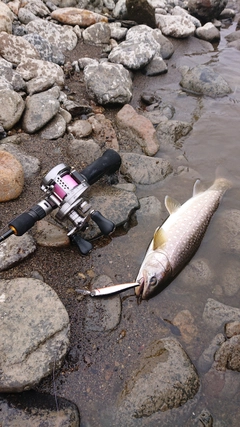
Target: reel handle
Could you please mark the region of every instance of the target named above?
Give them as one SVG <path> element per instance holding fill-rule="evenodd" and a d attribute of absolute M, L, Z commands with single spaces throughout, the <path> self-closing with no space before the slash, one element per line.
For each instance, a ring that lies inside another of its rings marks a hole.
<path fill-rule="evenodd" d="M 107 236 L 108 235 L 113 232 L 115 228 L 115 224 L 111 221 L 107 219 L 98 211 L 93 211 L 90 215 L 92 220 L 97 224 L 103 235 Z"/>
<path fill-rule="evenodd" d="M 104 154 L 84 169 L 81 172 L 81 176 L 84 176 L 89 184 L 91 185 L 98 181 L 102 176 L 106 175 L 110 175 L 117 171 L 119 168 L 121 164 L 121 159 L 120 155 L 114 150 L 112 149 L 108 149 L 103 153 Z"/>

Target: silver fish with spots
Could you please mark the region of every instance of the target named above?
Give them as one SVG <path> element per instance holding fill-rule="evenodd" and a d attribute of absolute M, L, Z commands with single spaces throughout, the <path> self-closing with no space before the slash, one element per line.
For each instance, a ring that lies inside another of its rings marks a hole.
<path fill-rule="evenodd" d="M 172 198 L 168 196 L 165 197 L 165 205 L 170 215 L 161 227 L 157 228 L 140 269 L 136 281 L 140 284 L 135 289 L 136 296 L 142 299 L 147 299 L 157 293 L 171 281 L 182 269 L 190 260 L 198 248 L 201 242 L 210 221 L 214 213 L 218 207 L 221 199 L 226 190 L 231 187 L 231 182 L 224 178 L 217 178 L 211 187 L 203 191 L 200 180 L 196 180 L 193 190 L 193 196 L 182 205 Z"/>

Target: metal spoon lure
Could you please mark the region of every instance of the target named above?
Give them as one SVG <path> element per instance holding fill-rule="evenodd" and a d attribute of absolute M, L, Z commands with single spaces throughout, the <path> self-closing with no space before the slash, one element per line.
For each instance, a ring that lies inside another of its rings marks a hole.
<path fill-rule="evenodd" d="M 139 284 L 138 282 L 135 282 L 131 283 L 119 284 L 103 288 L 98 288 L 91 291 L 87 290 L 80 289 L 76 289 L 76 292 L 85 295 L 89 295 L 93 297 L 98 296 L 102 296 L 111 294 L 123 291 L 130 288 L 138 286 Z"/>

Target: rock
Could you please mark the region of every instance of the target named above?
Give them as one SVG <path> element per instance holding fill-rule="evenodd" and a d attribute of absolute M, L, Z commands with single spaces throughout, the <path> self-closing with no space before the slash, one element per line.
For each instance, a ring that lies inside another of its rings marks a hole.
<path fill-rule="evenodd" d="M 159 107 L 157 103 L 156 104 L 152 104 L 148 109 L 147 107 L 143 114 L 143 115 L 149 119 L 152 123 L 155 127 L 156 126 L 163 121 L 163 116 L 165 116 L 168 120 L 172 119 L 175 113 L 175 109 L 172 105 L 162 104 Z M 155 109 L 151 110 L 151 106 L 152 108 L 156 107 Z"/>
<path fill-rule="evenodd" d="M 84 326 L 86 331 L 104 332 L 112 330 L 117 327 L 120 321 L 121 313 L 121 299 L 119 295 L 112 295 L 107 298 L 93 299 L 88 298 L 87 303 L 87 308 L 84 320 Z M 108 287 L 113 285 L 112 281 L 109 277 L 105 275 L 101 275 L 95 280 L 93 284 L 92 289 Z"/>
<path fill-rule="evenodd" d="M 49 122 L 58 112 L 60 107 L 59 101 L 50 93 L 46 92 L 41 93 L 30 96 L 26 99 L 26 107 L 25 112 L 23 118 L 23 123 L 22 125 L 24 130 L 30 134 L 36 132 Z"/>
<path fill-rule="evenodd" d="M 20 8 L 18 14 L 18 19 L 21 23 L 25 25 L 32 21 L 37 19 L 37 16 L 35 15 L 30 11 L 24 8 Z M 14 34 L 17 35 L 23 35 L 21 34 Z"/>
<path fill-rule="evenodd" d="M 61 8 L 57 9 L 51 13 L 51 17 L 64 24 L 73 25 L 78 25 L 81 27 L 88 27 L 98 22 L 108 22 L 108 21 L 107 17 L 103 16 L 103 15 L 92 12 L 88 10 L 71 7 L 67 7 L 65 8 Z"/>
<path fill-rule="evenodd" d="M 101 150 L 99 146 L 93 139 L 85 140 L 77 139 L 73 139 L 68 145 L 67 152 L 68 156 L 69 156 L 75 159 L 79 159 L 81 162 L 85 162 L 89 164 L 96 160 L 102 155 Z"/>
<path fill-rule="evenodd" d="M 47 61 L 39 60 L 23 59 L 21 63 L 17 66 L 17 71 L 27 83 L 26 82 L 27 89 L 27 93 L 31 95 L 38 92 L 43 91 L 51 87 L 55 84 L 61 88 L 64 84 L 64 73 L 62 69 L 59 65 Z"/>
<path fill-rule="evenodd" d="M 168 175 L 173 171 L 172 167 L 168 161 L 164 159 L 147 157 L 146 156 L 133 153 L 121 153 L 122 160 L 122 164 L 120 170 L 123 175 L 129 180 L 139 184 L 153 184 L 164 179 Z"/>
<path fill-rule="evenodd" d="M 0 151 L 0 202 L 8 201 L 17 198 L 21 193 L 23 189 L 24 181 L 24 174 L 22 166 L 19 162 L 13 155 L 9 153 L 4 151 Z"/>
<path fill-rule="evenodd" d="M 145 351 L 138 362 L 137 369 L 130 373 L 130 378 L 127 380 L 119 399 L 119 412 L 121 414 L 127 411 L 129 417 L 140 418 L 149 416 L 158 411 L 164 411 L 184 405 L 188 400 L 193 398 L 199 389 L 199 379 L 194 367 L 181 346 L 175 339 L 169 338 L 166 338 L 153 342 Z"/>
<path fill-rule="evenodd" d="M 4 2 L 0 1 L 0 17 L 1 15 L 0 24 L 0 33 L 5 32 L 11 34 L 12 32 L 12 24 L 14 17 L 14 15 L 8 6 Z"/>
<path fill-rule="evenodd" d="M 116 123 L 119 131 L 123 139 L 132 140 L 139 144 L 145 154 L 149 156 L 154 156 L 158 152 L 159 148 L 159 143 L 157 138 L 157 134 L 150 120 L 143 116 L 138 114 L 133 107 L 127 104 L 117 113 L 116 118 Z"/>
<path fill-rule="evenodd" d="M 107 23 L 103 23 L 99 22 L 99 23 L 94 24 L 87 28 L 82 32 L 82 36 L 85 43 L 96 45 L 100 45 L 109 44 L 111 36 L 111 32 L 110 27 Z"/>
<path fill-rule="evenodd" d="M 0 248 L 0 271 L 6 270 L 12 267 L 21 261 L 26 258 L 36 250 L 36 245 L 34 240 L 32 236 L 26 233 L 22 236 L 18 236 L 12 235 L 8 239 L 1 243 Z M 11 220 L 11 218 L 8 219 Z"/>
<path fill-rule="evenodd" d="M 5 79 L 10 84 L 9 88 L 17 92 L 26 90 L 26 84 L 25 82 L 19 73 L 18 73 L 12 68 L 12 64 L 2 58 L 0 58 L 0 67 L 1 79 Z"/>
<path fill-rule="evenodd" d="M 155 29 L 152 33 L 153 36 L 159 44 L 160 46 L 160 54 L 163 59 L 168 59 L 171 57 L 174 52 L 174 47 L 171 41 L 166 37 L 162 34 L 161 30 L 157 29 Z"/>
<path fill-rule="evenodd" d="M 188 16 L 182 16 L 178 15 L 174 16 L 167 14 L 169 15 L 164 15 L 156 14 L 156 19 L 157 27 L 162 31 L 163 35 L 168 36 L 170 36 L 176 38 L 185 38 L 190 36 L 194 34 L 195 30 L 195 26 L 192 21 Z"/>
<path fill-rule="evenodd" d="M 116 4 L 114 9 L 113 10 L 113 17 L 120 20 L 128 19 L 128 14 L 126 4 L 126 0 L 118 0 Z"/>
<path fill-rule="evenodd" d="M 194 323 L 194 319 L 190 311 L 188 310 L 182 310 L 174 317 L 173 321 L 173 325 L 179 328 L 182 337 L 185 342 L 189 344 L 198 334 L 198 329 Z"/>
<path fill-rule="evenodd" d="M 235 31 L 230 33 L 225 36 L 225 38 L 228 42 L 232 42 L 240 39 L 240 31 L 238 30 L 239 31 Z"/>
<path fill-rule="evenodd" d="M 139 207 L 139 202 L 137 196 L 132 192 L 111 186 L 107 186 L 106 185 L 104 189 L 96 184 L 92 187 L 91 187 L 88 193 L 88 197 L 89 201 L 94 209 L 100 211 L 102 215 L 114 223 L 116 227 L 126 224 L 131 216 Z M 88 239 L 92 239 L 99 236 L 101 233 L 97 225 L 92 221 L 89 223 L 89 227 L 84 233 L 82 238 Z"/>
<path fill-rule="evenodd" d="M 214 273 L 210 267 L 208 261 L 202 258 L 193 258 L 185 267 L 182 271 L 179 279 L 184 286 L 186 286 L 186 289 L 194 289 L 201 288 L 205 286 L 209 286 L 212 282 L 214 277 Z"/>
<path fill-rule="evenodd" d="M 150 27 L 155 28 L 156 24 L 155 17 L 155 10 L 153 6 L 146 0 L 126 0 L 126 4 L 128 19 L 132 20 L 138 23 L 139 24 L 145 24 L 149 26 Z"/>
<path fill-rule="evenodd" d="M 110 23 L 109 25 L 111 33 L 111 38 L 115 39 L 116 40 L 122 40 L 126 35 L 128 30 L 127 29 L 127 28 L 122 27 L 120 22 L 112 22 L 114 23 Z"/>
<path fill-rule="evenodd" d="M 0 344 L 1 350 L 0 392 L 18 392 L 30 389 L 34 385 L 38 384 L 41 379 L 50 374 L 52 370 L 60 367 L 67 350 L 69 342 L 69 319 L 66 310 L 53 289 L 43 282 L 39 280 L 27 278 L 18 278 L 11 280 L 0 280 L 0 294 L 2 298 L 0 306 L 1 316 L 4 320 L 1 324 Z"/>
<path fill-rule="evenodd" d="M 234 336 L 228 339 L 223 343 L 221 344 L 220 348 L 216 351 L 214 359 L 215 359 L 215 366 L 217 370 L 224 371 L 227 369 L 231 369 L 231 370 L 240 372 L 240 360 L 239 356 L 240 352 L 240 335 L 234 335 Z"/>
<path fill-rule="evenodd" d="M 39 136 L 44 139 L 53 140 L 57 139 L 61 137 L 65 134 L 66 128 L 66 122 L 62 114 L 58 113 L 57 113 L 47 125 L 39 132 Z"/>
<path fill-rule="evenodd" d="M 189 14 L 187 10 L 182 7 L 181 7 L 177 5 L 171 11 L 171 15 L 176 16 L 182 16 L 187 17 L 188 20 L 189 18 L 196 28 L 202 27 L 201 26 L 201 22 L 195 17 Z"/>
<path fill-rule="evenodd" d="M 219 285 L 221 285 L 225 295 L 229 297 L 236 295 L 240 289 L 240 284 L 239 280 L 240 274 L 240 268 L 238 260 L 233 259 L 229 261 L 228 265 L 224 269 L 221 274 L 219 278 Z"/>
<path fill-rule="evenodd" d="M 90 97 L 96 100 L 99 104 L 104 105 L 111 103 L 124 104 L 128 103 L 131 99 L 132 95 L 132 82 L 129 71 L 128 71 L 120 64 L 113 64 L 106 62 L 104 62 L 97 65 L 94 64 L 86 66 L 84 69 L 84 76 L 86 87 Z"/>
<path fill-rule="evenodd" d="M 198 38 L 211 42 L 215 42 L 220 40 L 220 31 L 210 22 L 209 22 L 204 25 L 204 26 L 197 28 L 195 33 Z"/>
<path fill-rule="evenodd" d="M 224 343 L 226 339 L 224 335 L 222 333 L 218 333 L 211 341 L 209 345 L 203 352 L 199 358 L 197 364 L 197 368 L 200 373 L 207 373 L 212 366 L 214 361 L 214 356 L 217 350 L 218 350 L 222 343 Z"/>
<path fill-rule="evenodd" d="M 225 325 L 225 331 L 227 338 L 230 338 L 234 336 L 235 335 L 240 335 L 240 322 L 238 321 L 234 321 L 236 322 L 230 322 Z"/>
<path fill-rule="evenodd" d="M 187 135 L 192 129 L 192 127 L 190 123 L 174 120 L 169 120 L 165 117 L 163 117 L 163 118 L 160 122 L 156 128 L 156 132 L 160 147 L 166 145 L 171 145 L 178 146 L 179 144 L 179 140 Z"/>
<path fill-rule="evenodd" d="M 24 3 L 20 6 L 23 6 L 24 9 L 28 10 L 35 15 L 40 17 L 43 18 L 49 16 L 50 11 L 49 10 L 45 4 L 40 0 L 29 0 L 31 1 L 23 2 Z"/>
<path fill-rule="evenodd" d="M 23 59 L 27 61 L 30 59 L 40 59 L 40 55 L 32 45 L 28 41 L 21 37 L 16 36 L 2 32 L 0 35 L 0 55 L 5 59 L 10 62 L 14 65 L 17 66 Z"/>
<path fill-rule="evenodd" d="M 38 52 L 42 60 L 47 61 L 53 62 L 59 65 L 63 65 L 65 61 L 65 58 L 63 53 L 58 49 L 56 49 L 56 47 L 51 45 L 48 40 L 47 40 L 38 34 L 34 33 L 33 33 L 28 34 L 23 36 Z"/>
<path fill-rule="evenodd" d="M 0 107 L 0 122 L 5 130 L 9 130 L 13 128 L 15 124 L 19 121 L 25 108 L 25 104 L 21 96 L 16 92 L 10 89 L 4 89 L 0 91 L 0 96 L 1 100 Z"/>
<path fill-rule="evenodd" d="M 164 61 L 161 56 L 159 56 L 155 55 L 148 65 L 145 67 L 144 67 L 142 71 L 143 73 L 144 74 L 148 76 L 154 76 L 166 73 L 168 70 L 167 64 Z"/>
<path fill-rule="evenodd" d="M 145 25 L 140 25 L 136 27 L 133 27 L 128 31 L 126 36 L 126 40 L 120 43 L 117 47 L 113 48 L 108 57 L 109 62 L 119 63 L 123 64 L 127 68 L 135 70 L 139 69 L 147 65 L 153 58 L 155 54 L 160 52 L 160 45 L 156 40 L 153 35 L 153 30 L 149 27 Z"/>
<path fill-rule="evenodd" d="M 69 133 L 70 133 L 76 138 L 80 138 L 89 136 L 92 132 L 92 126 L 88 120 L 77 120 L 75 121 L 67 127 Z"/>
<path fill-rule="evenodd" d="M 227 19 L 232 19 L 236 16 L 236 12 L 232 9 L 228 8 L 226 8 L 220 13 L 219 18 L 220 20 Z"/>
<path fill-rule="evenodd" d="M 46 39 L 50 44 L 58 49 L 63 52 L 67 50 L 73 50 L 77 44 L 78 38 L 76 34 L 72 28 L 68 26 L 60 26 L 49 21 L 38 18 L 36 20 L 29 22 L 26 26 L 28 33 L 36 33 Z"/>
<path fill-rule="evenodd" d="M 222 97 L 227 95 L 232 92 L 231 88 L 225 80 L 219 74 L 214 72 L 212 68 L 202 65 L 200 65 L 193 68 L 183 67 L 180 69 L 182 76 L 180 83 L 184 90 L 192 92 L 197 94 L 204 95 L 212 97 Z"/>
<path fill-rule="evenodd" d="M 39 246 L 48 247 L 65 247 L 70 245 L 70 240 L 67 234 L 66 230 L 65 230 L 59 226 L 56 225 L 51 223 L 50 221 L 44 219 L 42 220 L 37 222 L 36 229 L 34 236 Z"/>
<path fill-rule="evenodd" d="M 232 321 L 239 321 L 240 319 L 240 309 L 235 307 L 228 306 L 217 301 L 213 299 L 209 298 L 204 308 L 203 316 L 203 320 L 209 324 L 209 326 L 213 327 L 214 328 L 218 328 L 225 323 Z"/>
<path fill-rule="evenodd" d="M 226 6 L 227 4 L 227 0 L 217 0 L 219 1 L 211 0 L 207 1 L 209 2 L 204 2 L 196 0 L 189 0 L 188 3 L 188 9 L 190 14 L 197 17 L 200 21 L 205 22 L 211 21 L 212 19 L 217 18 L 218 18 L 220 14 Z"/>
<path fill-rule="evenodd" d="M 103 144 L 105 149 L 110 148 L 115 149 L 113 150 L 119 151 L 119 146 L 117 136 L 112 124 L 111 120 L 106 118 L 104 115 L 99 113 L 94 116 L 89 117 L 88 121 L 91 125 L 94 139 L 95 139 L 102 148 Z"/>
<path fill-rule="evenodd" d="M 0 145 L 0 151 L 5 151 L 10 153 L 17 158 L 20 163 L 21 163 L 24 173 L 24 178 L 27 179 L 35 177 L 38 172 L 40 171 L 40 162 L 38 158 L 24 154 L 19 149 L 18 151 L 17 147 L 9 142 L 8 141 L 5 145 L 4 143 Z"/>
<path fill-rule="evenodd" d="M 59 427 L 59 425 L 70 427 L 78 427 L 80 424 L 80 418 L 77 406 L 73 403 L 63 398 L 41 393 L 32 390 L 20 393 L 12 394 L 5 394 L 0 396 L 0 404 L 1 420 L 6 426 L 10 418 L 12 424 L 19 427 L 36 426 L 44 425 L 54 427 Z M 56 405 L 56 397 L 57 399 L 57 408 Z"/>

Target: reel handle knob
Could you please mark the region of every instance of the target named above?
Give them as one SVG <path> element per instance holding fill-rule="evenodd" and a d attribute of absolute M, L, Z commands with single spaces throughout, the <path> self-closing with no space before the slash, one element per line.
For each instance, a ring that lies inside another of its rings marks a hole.
<path fill-rule="evenodd" d="M 115 228 L 115 224 L 111 221 L 107 219 L 98 211 L 93 211 L 90 216 L 91 216 L 92 220 L 97 224 L 103 235 L 108 235 L 113 232 Z"/>
<path fill-rule="evenodd" d="M 76 244 L 77 245 L 79 250 L 82 255 L 88 255 L 90 251 L 91 251 L 93 247 L 91 243 L 88 241 L 82 238 L 80 235 L 76 234 L 70 237 L 72 243 Z"/>

